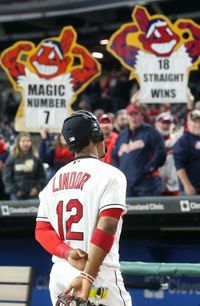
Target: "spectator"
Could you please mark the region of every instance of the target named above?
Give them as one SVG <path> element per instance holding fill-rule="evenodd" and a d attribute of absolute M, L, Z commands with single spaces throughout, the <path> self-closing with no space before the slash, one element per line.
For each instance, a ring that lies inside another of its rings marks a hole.
<path fill-rule="evenodd" d="M 97 109 L 94 111 L 94 115 L 98 118 L 97 119 L 101 118 L 99 117 L 104 114 L 104 110 L 100 108 L 101 109 Z"/>
<path fill-rule="evenodd" d="M 144 122 L 149 124 L 154 125 L 156 117 L 160 114 L 160 111 L 157 105 L 151 105 L 151 107 L 150 105 L 145 113 Z M 144 113 L 143 111 L 143 115 L 144 117 Z"/>
<path fill-rule="evenodd" d="M 77 99 L 75 103 L 73 103 L 72 108 L 73 106 L 73 110 L 84 110 L 91 111 L 91 107 L 89 101 L 89 99 L 87 99 L 87 96 L 83 95 L 81 96 Z"/>
<path fill-rule="evenodd" d="M 52 142 L 49 137 L 48 130 L 46 129 L 41 129 L 40 133 L 41 137 L 41 141 L 39 145 L 39 156 L 41 160 L 49 165 L 49 167 L 47 171 L 47 177 L 49 181 L 53 175 L 63 166 L 69 162 L 74 159 L 74 154 L 69 150 L 64 138 L 61 134 L 56 135 L 56 140 L 54 145 L 52 145 Z"/>
<path fill-rule="evenodd" d="M 187 100 L 186 109 L 184 113 L 184 129 L 185 131 L 189 128 L 187 126 L 187 122 L 188 114 L 194 109 L 198 109 L 198 102 L 194 104 L 194 97 L 192 93 L 191 92 L 190 88 L 188 86 L 187 91 Z M 197 104 L 197 108 L 196 106 Z"/>
<path fill-rule="evenodd" d="M 159 132 L 152 126 L 143 123 L 143 119 L 140 106 L 136 104 L 131 104 L 126 108 L 129 115 L 129 128 L 124 129 L 119 135 L 114 148 L 112 156 L 113 165 L 120 169 L 125 175 L 127 179 L 127 197 L 138 196 L 155 196 L 161 194 L 161 180 L 159 176 L 158 168 L 164 164 L 166 157 L 164 142 Z"/>
<path fill-rule="evenodd" d="M 121 109 L 117 111 L 114 116 L 113 129 L 113 131 L 117 133 L 118 135 L 124 128 L 128 127 L 128 115 L 126 109 Z"/>
<path fill-rule="evenodd" d="M 105 162 L 109 164 L 112 164 L 112 158 L 111 153 L 112 155 L 112 150 L 114 146 L 118 136 L 119 135 L 115 132 L 113 132 L 113 127 L 112 118 L 107 114 L 103 114 L 99 119 L 99 123 L 104 135 L 104 139 L 106 148 L 107 149 L 106 152 L 105 156 L 102 158 L 101 157 L 101 161 Z"/>
<path fill-rule="evenodd" d="M 169 103 L 164 103 L 160 105 L 160 113 L 166 112 L 170 112 L 171 108 L 171 104 Z"/>
<path fill-rule="evenodd" d="M 2 120 L 0 120 L 0 134 L 2 134 L 6 143 L 8 146 L 9 150 L 11 150 L 15 142 L 16 136 L 17 138 L 17 133 L 14 128 L 14 122 L 9 122 L 9 119 L 5 114 L 3 119 L 2 117 Z"/>
<path fill-rule="evenodd" d="M 163 112 L 156 117 L 155 124 L 156 129 L 158 130 L 163 137 L 167 153 L 167 157 L 165 162 L 163 166 L 159 168 L 159 171 L 161 179 L 161 190 L 162 195 L 170 195 L 174 196 L 179 194 L 179 186 L 178 179 L 174 162 L 173 153 L 173 147 L 177 139 L 177 138 L 173 137 L 173 130 L 174 120 L 172 115 L 168 112 Z"/>
<path fill-rule="evenodd" d="M 6 160 L 9 155 L 9 150 L 6 143 L 3 135 L 1 133 L 0 136 L 0 198 L 1 200 L 5 200 L 9 199 L 8 195 L 5 192 L 5 190 L 2 178 L 2 174 L 4 166 Z"/>
<path fill-rule="evenodd" d="M 194 106 L 195 109 L 200 110 L 200 101 L 197 101 Z"/>
<path fill-rule="evenodd" d="M 5 187 L 6 192 L 10 194 L 10 199 L 15 200 L 22 199 L 20 200 L 38 198 L 38 193 L 42 190 L 46 183 L 46 176 L 44 168 L 42 163 L 34 153 L 34 151 L 30 134 L 25 132 L 19 134 L 16 141 L 12 154 L 7 158 L 3 171 L 3 180 Z"/>
<path fill-rule="evenodd" d="M 129 102 L 132 83 L 132 82 L 128 80 L 128 75 L 126 71 L 117 71 L 112 77 L 110 81 L 109 88 L 109 94 L 111 99 L 112 107 L 113 112 L 117 112 L 116 111 L 127 106 L 127 102 L 128 100 Z"/>
<path fill-rule="evenodd" d="M 82 98 L 82 100 L 81 98 L 78 104 L 78 110 L 84 110 L 91 111 L 91 107 L 89 103 L 86 99 Z"/>
<path fill-rule="evenodd" d="M 200 110 L 193 109 L 188 115 L 187 124 L 188 129 L 176 143 L 174 147 L 174 156 L 175 164 L 180 184 L 180 193 L 187 195 L 191 195 L 200 194 Z"/>

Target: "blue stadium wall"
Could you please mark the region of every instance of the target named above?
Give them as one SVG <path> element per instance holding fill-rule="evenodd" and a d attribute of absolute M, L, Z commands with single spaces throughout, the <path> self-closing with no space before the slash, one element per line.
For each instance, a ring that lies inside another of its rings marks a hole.
<path fill-rule="evenodd" d="M 0 265 L 30 265 L 34 267 L 35 272 L 31 306 L 51 306 L 48 287 L 48 283 L 51 266 L 51 256 L 35 241 L 33 237 L 24 238 L 12 233 L 12 237 L 0 238 L 1 249 L 0 256 Z M 196 242 L 179 242 L 168 239 L 165 241 L 158 239 L 142 239 L 144 238 L 132 239 L 130 233 L 127 238 L 125 233 L 121 237 L 120 248 L 121 260 L 126 261 L 165 262 L 199 263 L 200 253 L 200 244 Z M 186 306 L 190 305 L 195 306 L 200 306 L 200 280 L 193 278 L 176 278 L 170 279 L 158 278 L 154 278 L 146 276 L 145 278 L 133 277 L 125 277 L 125 281 L 136 283 L 163 282 L 168 282 L 169 288 L 168 290 L 133 289 L 127 288 L 132 296 L 134 306 L 160 306 L 165 305 L 172 306 L 179 305 Z"/>

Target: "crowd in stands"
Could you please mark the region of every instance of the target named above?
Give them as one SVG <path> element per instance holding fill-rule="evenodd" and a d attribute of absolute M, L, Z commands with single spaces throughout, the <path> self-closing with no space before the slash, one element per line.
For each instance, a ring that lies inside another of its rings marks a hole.
<path fill-rule="evenodd" d="M 121 71 L 104 78 L 95 80 L 77 100 L 73 105 L 74 110 L 83 109 L 93 112 L 98 118 L 105 137 L 107 152 L 102 161 L 110 164 L 120 169 L 125 175 L 127 179 L 127 197 L 171 195 L 171 196 L 200 194 L 200 101 L 196 101 L 190 90 L 188 88 L 188 104 L 138 104 L 138 89 L 135 83 L 129 81 L 126 72 Z M 60 167 L 74 159 L 74 154 L 69 151 L 61 134 L 50 134 L 47 129 L 41 129 L 35 151 L 33 141 L 35 134 L 18 133 L 14 130 L 13 123 L 15 112 L 7 113 L 5 105 L 1 110 L 0 137 L 0 200 L 37 199 L 40 191 Z"/>
<path fill-rule="evenodd" d="M 54 141 L 52 141 L 47 129 L 43 128 L 45 129 L 41 129 L 40 133 L 41 137 L 41 141 L 39 143 L 39 151 L 38 151 L 40 159 L 42 160 L 42 162 L 47 164 L 47 179 L 50 180 L 57 171 L 59 169 L 63 166 L 69 162 L 74 159 L 74 153 L 70 152 L 68 148 L 65 141 L 63 136 L 60 134 L 56 135 Z"/>
<path fill-rule="evenodd" d="M 31 135 L 25 132 L 22 132 L 17 136 L 15 145 L 12 151 L 6 160 L 2 172 L 2 178 L 5 188 L 5 192 L 10 195 L 10 200 L 17 200 L 36 199 L 39 193 L 44 187 L 46 183 L 46 175 L 45 170 L 43 164 L 41 160 L 34 151 Z"/>

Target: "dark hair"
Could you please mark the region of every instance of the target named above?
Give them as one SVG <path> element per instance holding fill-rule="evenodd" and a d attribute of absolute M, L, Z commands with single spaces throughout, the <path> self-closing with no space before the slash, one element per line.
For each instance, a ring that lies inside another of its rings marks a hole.
<path fill-rule="evenodd" d="M 89 137 L 81 139 L 78 143 L 70 144 L 68 146 L 70 151 L 75 152 L 73 153 L 77 153 L 81 152 L 84 147 L 88 146 L 90 142 L 90 138 Z"/>

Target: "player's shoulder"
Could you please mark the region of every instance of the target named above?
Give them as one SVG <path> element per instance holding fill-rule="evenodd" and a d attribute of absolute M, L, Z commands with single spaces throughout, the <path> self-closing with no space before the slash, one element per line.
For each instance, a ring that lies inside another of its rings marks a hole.
<path fill-rule="evenodd" d="M 99 164 L 102 169 L 107 176 L 116 177 L 122 177 L 120 178 L 125 179 L 125 176 L 123 172 L 114 166 L 104 162 L 103 161 L 99 161 Z"/>

